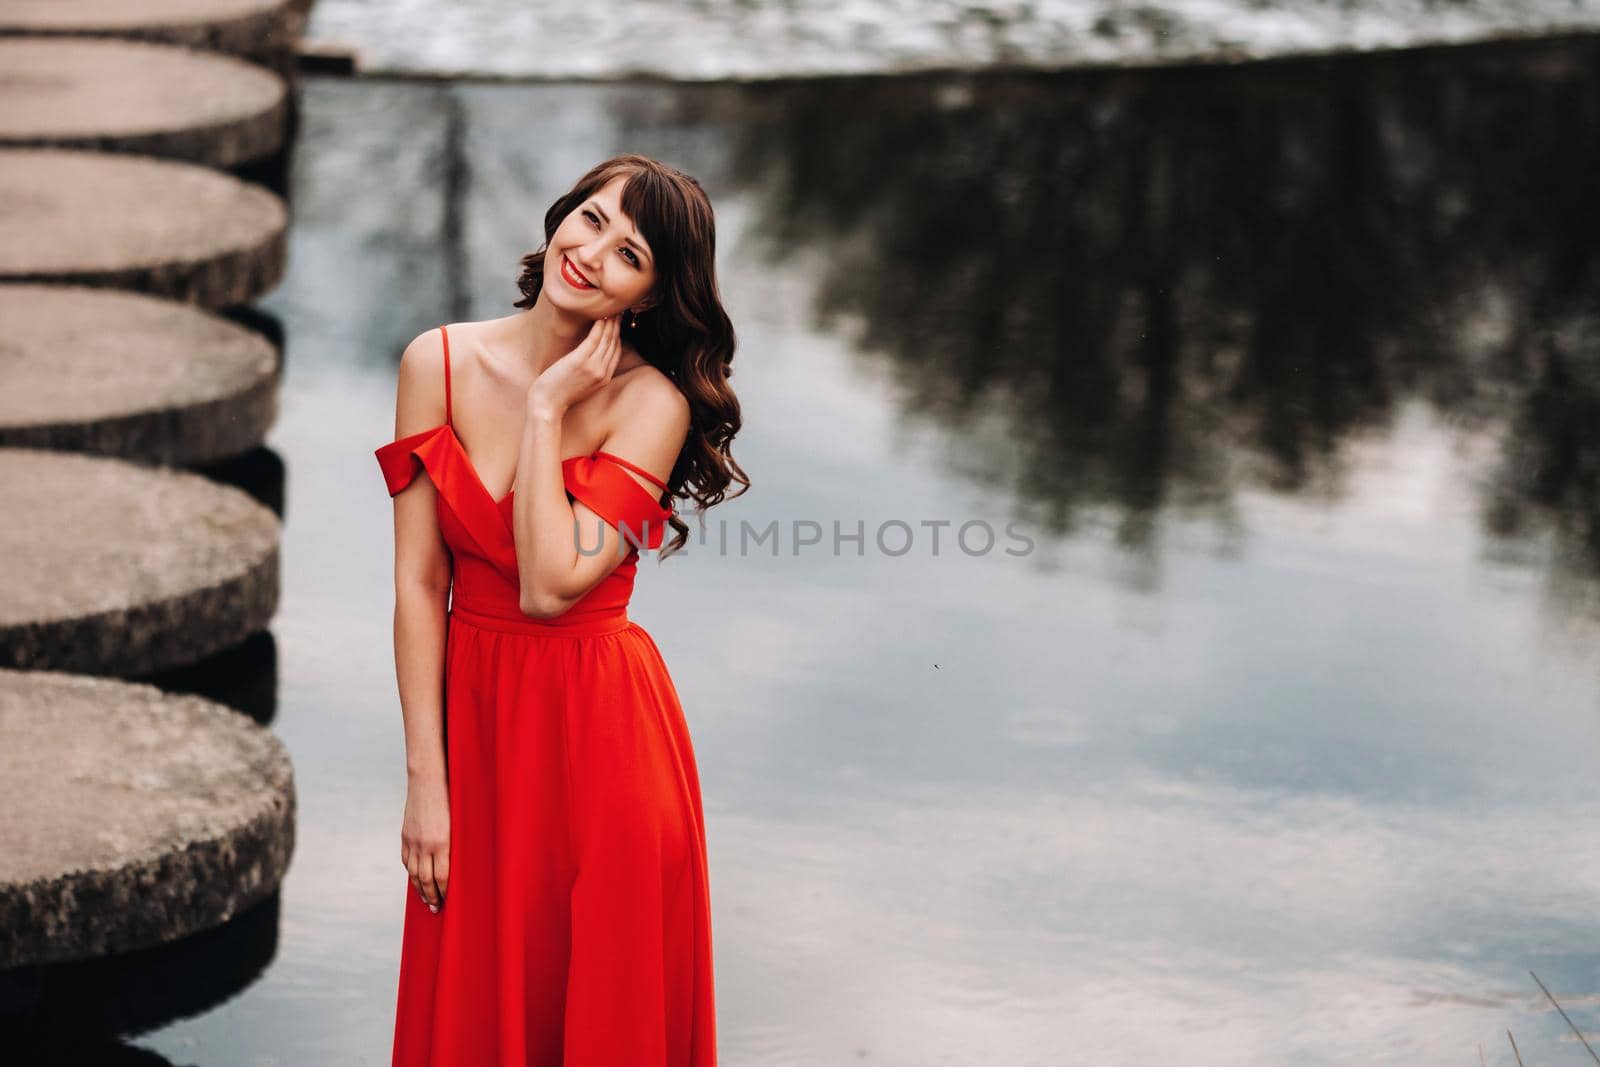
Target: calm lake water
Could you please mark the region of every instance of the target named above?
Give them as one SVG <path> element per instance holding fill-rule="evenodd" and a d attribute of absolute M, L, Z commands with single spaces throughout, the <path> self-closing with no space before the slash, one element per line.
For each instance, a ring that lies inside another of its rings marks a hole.
<path fill-rule="evenodd" d="M 473 87 L 310 81 L 296 170 L 290 276 L 262 305 L 282 321 L 288 367 L 271 450 L 284 464 L 284 596 L 267 656 L 277 685 L 270 724 L 293 752 L 300 798 L 297 851 L 280 896 L 239 935 L 260 961 L 213 1004 L 134 1038 L 129 1064 L 387 1064 L 406 883 L 396 847 L 406 783 L 390 641 L 392 514 L 372 450 L 392 438 L 395 364 L 407 340 L 441 322 L 506 314 L 546 206 L 591 164 L 620 150 L 653 154 L 700 176 L 718 207 L 722 292 L 740 335 L 735 377 L 747 424 L 734 449 L 754 488 L 707 515 L 709 538 L 661 566 L 642 561 L 632 615 L 656 637 L 683 696 L 701 770 L 708 823 L 722 1060 L 730 1065 L 1459 1064 L 1510 1064 L 1509 1026 L 1530 1066 L 1584 1058 L 1528 974 L 1535 970 L 1582 1027 L 1600 1029 L 1596 756 L 1600 742 L 1600 230 L 1591 181 L 1600 168 L 1600 47 L 1588 45 L 1205 72 L 841 82 L 761 88 Z M 740 551 L 739 522 L 779 536 Z M 833 550 L 833 524 L 866 537 Z"/>

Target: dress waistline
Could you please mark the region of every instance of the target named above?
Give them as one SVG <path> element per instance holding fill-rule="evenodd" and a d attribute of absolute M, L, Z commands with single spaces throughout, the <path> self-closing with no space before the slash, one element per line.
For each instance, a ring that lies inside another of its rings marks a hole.
<path fill-rule="evenodd" d="M 550 619 L 542 619 L 524 615 L 515 618 L 481 612 L 459 604 L 452 604 L 448 614 L 452 619 L 478 628 L 510 633 L 560 637 L 594 636 L 618 632 L 628 628 L 630 623 L 625 609 L 608 610 L 587 614 L 580 618 L 572 619 L 562 616 Z"/>

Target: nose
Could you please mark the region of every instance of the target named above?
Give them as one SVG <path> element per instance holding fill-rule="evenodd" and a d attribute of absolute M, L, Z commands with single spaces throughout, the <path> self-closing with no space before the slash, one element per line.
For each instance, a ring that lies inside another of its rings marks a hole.
<path fill-rule="evenodd" d="M 593 278 L 591 271 L 597 270 L 603 256 L 604 239 L 597 236 L 596 239 L 579 247 L 576 254 L 578 264 Z"/>

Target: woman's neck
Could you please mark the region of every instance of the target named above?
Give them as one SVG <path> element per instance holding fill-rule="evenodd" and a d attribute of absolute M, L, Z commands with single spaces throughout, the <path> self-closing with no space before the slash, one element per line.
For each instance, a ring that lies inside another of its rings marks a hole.
<path fill-rule="evenodd" d="M 517 315 L 518 350 L 525 366 L 534 379 L 577 346 L 587 335 L 592 325 L 591 320 L 559 310 L 546 300 L 541 292 L 534 306 Z"/>

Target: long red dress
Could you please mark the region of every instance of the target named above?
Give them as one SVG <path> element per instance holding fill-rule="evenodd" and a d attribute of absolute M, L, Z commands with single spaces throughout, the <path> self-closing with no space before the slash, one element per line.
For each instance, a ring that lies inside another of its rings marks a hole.
<path fill-rule="evenodd" d="M 393 1058 L 394 1067 L 708 1067 L 716 1062 L 710 905 L 702 802 L 695 759 L 678 695 L 654 640 L 627 614 L 639 549 L 559 618 L 537 619 L 520 612 L 510 493 L 496 502 L 480 480 L 452 426 L 448 334 L 445 349 L 446 422 L 375 450 L 391 498 L 424 469 L 437 488 L 438 525 L 454 561 L 443 679 L 451 834 L 449 882 L 442 907 L 433 914 L 407 880 Z M 646 547 L 658 548 L 670 511 L 621 469 L 629 461 L 599 452 L 562 461 L 566 491 L 612 524 L 642 533 Z"/>

